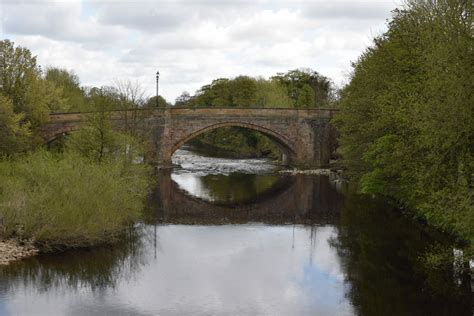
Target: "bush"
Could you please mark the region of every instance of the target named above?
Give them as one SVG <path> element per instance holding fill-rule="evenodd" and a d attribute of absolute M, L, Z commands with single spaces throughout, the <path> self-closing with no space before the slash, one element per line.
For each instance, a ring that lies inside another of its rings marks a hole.
<path fill-rule="evenodd" d="M 15 237 L 21 239 L 32 239 L 42 250 L 89 246 L 100 243 L 112 242 L 129 225 L 139 218 L 147 190 L 146 169 L 141 166 L 125 164 L 121 161 L 110 162 L 106 164 L 97 164 L 71 153 L 59 157 L 45 151 L 41 151 L 16 161 L 10 160 L 0 161 L 0 236 L 4 238 Z"/>

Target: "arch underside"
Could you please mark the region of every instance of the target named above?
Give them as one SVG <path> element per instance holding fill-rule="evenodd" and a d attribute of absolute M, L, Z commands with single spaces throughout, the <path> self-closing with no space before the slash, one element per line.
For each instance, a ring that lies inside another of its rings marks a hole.
<path fill-rule="evenodd" d="M 56 133 L 52 135 L 47 137 L 45 140 L 46 144 L 50 144 L 50 143 L 54 142 L 59 139 L 70 134 L 70 133 L 75 131 L 79 129 L 77 128 L 67 128 L 69 129 L 64 129 L 59 132 L 56 132 Z"/>
<path fill-rule="evenodd" d="M 187 135 L 176 142 L 174 144 L 171 151 L 171 155 L 184 144 L 200 135 L 213 130 L 223 127 L 240 127 L 248 129 L 257 131 L 266 136 L 270 139 L 277 145 L 281 152 L 289 158 L 294 156 L 295 152 L 291 145 L 289 139 L 279 133 L 264 127 L 249 123 L 245 123 L 232 121 L 230 122 L 226 122 L 214 124 L 204 127 Z"/>

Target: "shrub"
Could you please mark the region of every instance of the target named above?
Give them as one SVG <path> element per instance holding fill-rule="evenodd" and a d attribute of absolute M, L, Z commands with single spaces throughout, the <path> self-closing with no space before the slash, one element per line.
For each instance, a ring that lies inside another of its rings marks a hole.
<path fill-rule="evenodd" d="M 103 164 L 94 163 L 75 154 L 70 153 L 63 156 L 55 156 L 43 150 L 16 161 L 8 160 L 0 161 L 0 234 L 3 238 L 16 237 L 20 239 L 32 239 L 42 250 L 63 248 L 88 246 L 100 243 L 111 242 L 130 224 L 139 218 L 147 188 L 146 168 L 142 166 L 126 164 L 122 161 L 116 161 Z"/>

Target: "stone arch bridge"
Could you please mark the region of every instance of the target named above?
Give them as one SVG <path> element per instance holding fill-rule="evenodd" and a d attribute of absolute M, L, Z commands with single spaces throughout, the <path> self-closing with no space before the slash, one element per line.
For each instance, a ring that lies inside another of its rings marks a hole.
<path fill-rule="evenodd" d="M 165 165 L 171 164 L 171 158 L 174 152 L 182 145 L 193 138 L 205 132 L 218 128 L 228 126 L 235 126 L 247 128 L 258 131 L 272 139 L 278 146 L 282 153 L 282 161 L 288 165 L 304 167 L 317 167 L 327 165 L 336 146 L 335 132 L 330 123 L 331 118 L 337 111 L 328 109 L 290 109 L 268 108 L 184 108 L 171 107 L 167 108 L 152 108 L 105 112 L 107 117 L 117 129 L 134 131 L 141 134 L 145 138 L 147 145 L 146 159 L 154 163 Z M 66 134 L 81 128 L 88 117 L 95 113 L 56 113 L 50 115 L 50 121 L 41 128 L 41 133 L 46 142 L 50 142 Z"/>

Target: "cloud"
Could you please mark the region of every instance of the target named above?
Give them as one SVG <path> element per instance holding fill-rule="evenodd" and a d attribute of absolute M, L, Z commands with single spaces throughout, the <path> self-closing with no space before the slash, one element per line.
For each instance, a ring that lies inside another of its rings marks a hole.
<path fill-rule="evenodd" d="M 252 0 L 232 1 L 210 0 L 182 0 L 140 1 L 122 0 L 98 1 L 94 0 L 52 1 L 15 1 L 3 0 L 0 15 L 2 36 L 31 49 L 42 65 L 53 65 L 75 70 L 84 84 L 91 85 L 111 84 L 112 80 L 119 78 L 142 82 L 149 93 L 153 95 L 156 69 L 161 71 L 160 89 L 165 97 L 172 101 L 185 89 L 192 93 L 215 78 L 224 77 L 234 77 L 242 74 L 268 77 L 276 73 L 300 67 L 309 67 L 339 82 L 343 81 L 350 68 L 350 62 L 356 59 L 371 42 L 371 38 L 385 30 L 385 20 L 390 17 L 390 10 L 397 6 L 390 1 L 368 0 L 335 0 L 330 2 L 319 0 Z"/>
<path fill-rule="evenodd" d="M 364 20 L 371 19 L 387 19 L 387 13 L 395 7 L 395 3 L 391 1 L 379 1 L 357 0 L 350 1 L 340 0 L 334 0 L 330 1 L 299 1 L 302 5 L 304 15 L 309 18 L 338 19 Z"/>
<path fill-rule="evenodd" d="M 94 16 L 82 18 L 82 3 L 79 1 L 57 2 L 27 1 L 12 2 L 8 1 L 3 4 L 1 19 L 3 32 L 12 34 L 25 35 L 42 35 L 46 37 L 60 41 L 65 41 L 87 43 L 99 43 L 103 44 L 117 42 L 123 35 L 123 29 L 119 27 L 109 26 L 100 24 Z"/>

